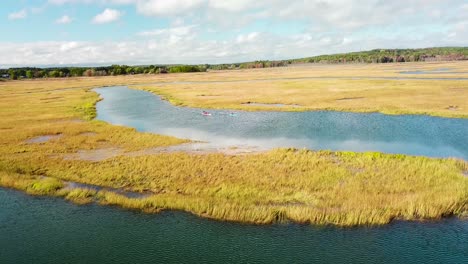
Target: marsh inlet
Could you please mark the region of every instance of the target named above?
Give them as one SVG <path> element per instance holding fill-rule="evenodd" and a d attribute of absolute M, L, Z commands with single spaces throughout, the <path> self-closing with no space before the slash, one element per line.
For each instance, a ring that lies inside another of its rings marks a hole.
<path fill-rule="evenodd" d="M 401 74 L 424 74 L 467 74 L 468 72 L 453 71 L 453 69 L 449 68 L 437 68 L 439 69 L 429 70 L 410 70 L 398 72 Z"/>
<path fill-rule="evenodd" d="M 95 89 L 104 100 L 97 103 L 97 119 L 114 124 L 133 127 L 140 131 L 148 132 L 207 142 L 213 147 L 222 148 L 236 146 L 253 147 L 263 150 L 282 147 L 304 148 L 318 150 L 372 151 L 436 157 L 453 157 L 468 159 L 468 119 L 446 118 L 417 115 L 387 115 L 376 113 L 355 113 L 330 111 L 286 112 L 264 111 L 253 112 L 203 109 L 174 106 L 151 93 L 120 86 Z M 207 111 L 212 115 L 208 116 L 202 115 L 202 111 Z"/>

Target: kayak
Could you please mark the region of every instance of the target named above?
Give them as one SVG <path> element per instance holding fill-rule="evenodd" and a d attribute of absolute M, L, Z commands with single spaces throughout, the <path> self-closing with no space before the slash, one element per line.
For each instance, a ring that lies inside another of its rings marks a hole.
<path fill-rule="evenodd" d="M 203 116 L 211 116 L 212 114 L 208 112 L 204 111 L 202 113 Z"/>

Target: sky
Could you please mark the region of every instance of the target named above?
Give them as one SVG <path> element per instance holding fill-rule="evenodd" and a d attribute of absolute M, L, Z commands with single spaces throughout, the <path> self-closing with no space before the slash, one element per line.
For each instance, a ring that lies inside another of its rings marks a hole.
<path fill-rule="evenodd" d="M 417 48 L 441 46 L 468 46 L 468 0 L 340 0 L 177 0 L 3 0 L 0 9 L 0 67 L 27 66 L 96 65 L 124 64 L 135 65 L 184 63 L 191 64 L 243 62 L 257 60 L 274 60 L 307 57 L 316 55 L 384 48 Z"/>

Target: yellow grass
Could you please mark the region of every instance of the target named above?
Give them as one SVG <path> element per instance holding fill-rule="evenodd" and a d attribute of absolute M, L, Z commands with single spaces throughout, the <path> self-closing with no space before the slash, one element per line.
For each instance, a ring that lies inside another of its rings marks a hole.
<path fill-rule="evenodd" d="M 432 64 L 425 65 L 417 64 L 375 65 L 343 65 L 307 66 L 291 68 L 265 69 L 232 73 L 230 78 L 226 72 L 215 72 L 208 78 L 194 78 L 191 83 L 179 83 L 130 86 L 136 89 L 143 89 L 163 96 L 172 103 L 177 105 L 208 108 L 218 108 L 248 110 L 269 110 L 292 111 L 319 110 L 330 110 L 360 112 L 379 112 L 389 114 L 424 114 L 438 116 L 468 118 L 468 80 L 419 80 L 414 78 L 436 78 L 461 77 L 468 78 L 468 62 Z M 404 75 L 397 73 L 407 69 L 435 69 L 447 67 L 457 72 L 465 72 L 465 74 L 432 74 Z M 247 105 L 248 102 L 268 104 L 285 104 L 285 107 Z M 372 79 L 372 77 L 392 77 L 409 78 L 400 80 Z M 300 79 L 318 77 L 318 79 Z"/>
<path fill-rule="evenodd" d="M 185 153 L 164 153 L 134 157 L 122 155 L 97 162 L 66 159 L 72 154 L 82 150 L 113 148 L 129 152 L 182 143 L 186 141 L 170 137 L 137 132 L 133 129 L 91 120 L 95 113 L 94 106 L 99 97 L 90 88 L 105 85 L 185 80 L 202 80 L 263 78 L 269 74 L 299 76 L 306 74 L 331 74 L 356 75 L 356 71 L 382 71 L 387 68 L 404 66 L 345 65 L 287 69 L 277 69 L 154 76 L 139 76 L 0 82 L 0 186 L 19 189 L 35 195 L 56 195 L 77 203 L 96 202 L 149 212 L 157 212 L 164 209 L 185 210 L 204 217 L 225 220 L 255 223 L 268 223 L 289 221 L 350 226 L 387 223 L 395 218 L 408 219 L 436 219 L 450 214 L 462 215 L 468 212 L 468 165 L 466 161 L 451 159 L 437 159 L 399 155 L 283 149 L 249 155 L 231 156 L 220 154 L 192 155 Z M 327 98 L 355 96 L 355 92 L 363 93 L 367 86 L 366 96 L 374 96 L 372 102 L 388 102 L 378 94 L 391 94 L 399 85 L 378 81 L 336 81 L 335 92 L 317 92 L 317 103 L 311 103 L 313 89 L 301 82 L 307 83 L 319 90 L 328 80 L 308 81 L 280 83 L 257 90 L 223 84 L 217 88 L 212 85 L 188 85 L 188 90 L 175 85 L 153 88 L 189 105 L 230 107 L 237 94 L 243 100 L 263 102 L 288 103 L 307 105 L 312 109 L 324 105 Z M 402 81 L 401 95 L 398 111 L 404 111 L 466 117 L 466 106 L 457 101 L 457 115 L 439 112 L 435 91 L 458 87 L 446 100 L 457 100 L 466 96 L 465 82 L 442 81 L 438 82 Z M 88 189 L 67 189 L 65 180 L 152 194 L 144 198 L 130 198 L 108 191 L 96 191 Z M 406 105 L 405 97 L 420 89 L 420 94 L 426 94 L 425 104 Z M 209 92 L 234 95 L 214 100 L 201 101 L 193 94 Z M 27 143 L 31 139 L 45 135 L 60 135 L 49 141 L 40 143 Z M 367 111 L 377 106 L 353 104 L 346 105 L 356 111 Z M 430 64 L 410 64 L 422 67 L 449 67 Z M 258 88 L 263 82 L 254 83 L 246 82 L 245 85 Z M 453 63 L 453 67 L 465 67 L 467 63 Z"/>

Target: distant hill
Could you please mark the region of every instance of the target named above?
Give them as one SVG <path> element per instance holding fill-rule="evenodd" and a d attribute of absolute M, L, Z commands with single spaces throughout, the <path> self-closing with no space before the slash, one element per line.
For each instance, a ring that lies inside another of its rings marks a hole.
<path fill-rule="evenodd" d="M 382 63 L 430 61 L 445 61 L 468 60 L 468 47 L 436 47 L 432 48 L 412 49 L 376 49 L 368 51 L 354 52 L 310 57 L 286 60 L 268 61 L 270 60 L 239 63 L 209 65 L 211 64 L 193 65 L 154 65 L 138 66 L 116 65 L 96 67 L 68 67 L 34 68 L 28 67 L 4 69 L 0 69 L 0 78 L 7 79 L 40 78 L 48 77 L 51 78 L 80 76 L 99 76 L 116 75 L 139 74 L 159 74 L 185 72 L 201 72 L 209 70 L 221 70 L 240 69 L 259 68 L 280 67 L 292 64 L 311 63 Z"/>
<path fill-rule="evenodd" d="M 428 61 L 443 61 L 464 60 L 468 60 L 468 47 L 436 47 L 434 48 L 410 49 L 376 49 L 368 51 L 346 53 L 329 55 L 323 55 L 305 58 L 291 60 L 292 63 L 346 63 L 352 62 L 367 63 L 380 63 L 403 62 Z"/>
<path fill-rule="evenodd" d="M 234 64 L 227 64 L 211 65 L 211 69 L 251 68 L 260 68 L 284 66 L 289 64 L 312 63 L 382 63 L 407 62 L 430 61 L 445 61 L 468 60 L 468 47 L 436 47 L 432 48 L 412 49 L 376 49 L 368 51 L 354 52 L 326 55 L 322 55 L 310 57 L 286 60 L 272 61 L 259 61 Z"/>

